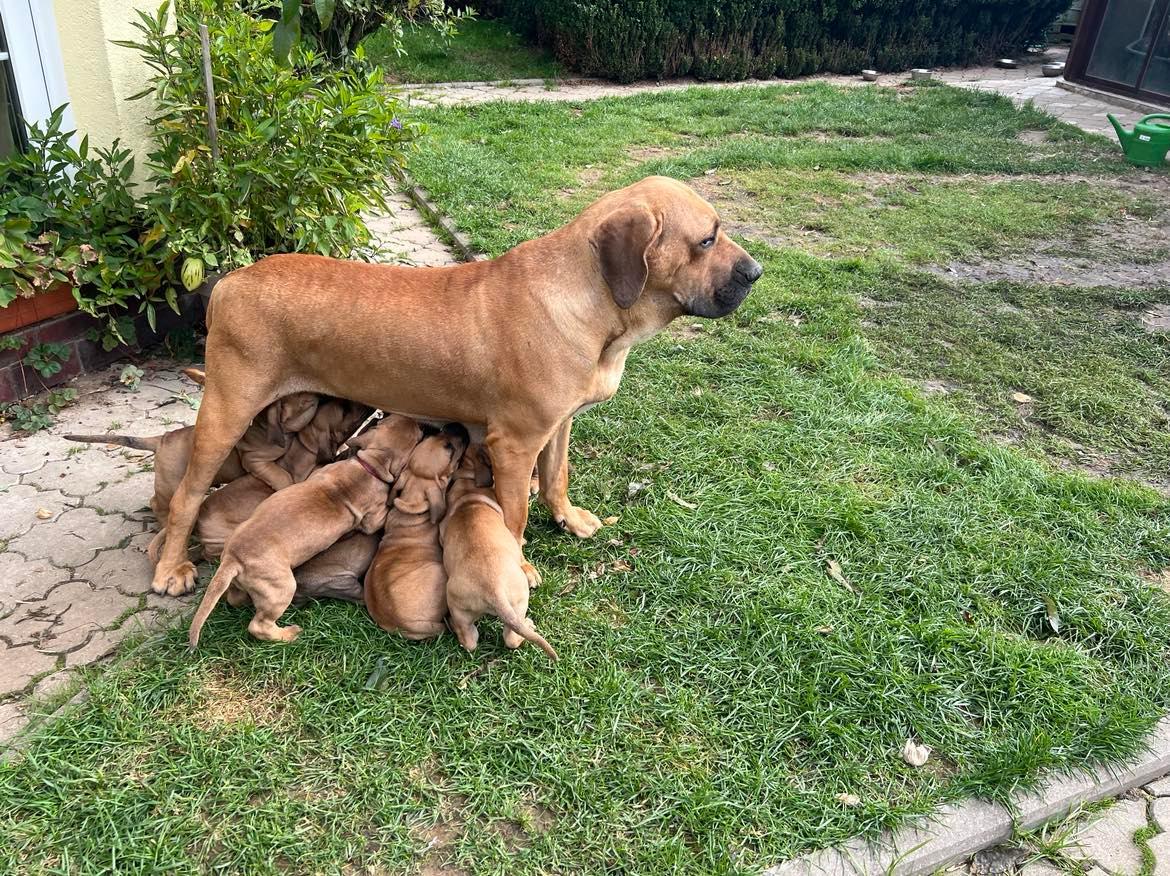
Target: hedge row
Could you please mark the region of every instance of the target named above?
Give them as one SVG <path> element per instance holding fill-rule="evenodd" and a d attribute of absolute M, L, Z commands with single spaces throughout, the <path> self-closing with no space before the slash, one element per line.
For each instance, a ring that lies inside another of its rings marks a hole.
<path fill-rule="evenodd" d="M 623 81 L 686 76 L 708 79 L 787 77 L 822 72 L 854 72 L 867 67 L 883 70 L 976 63 L 1013 52 L 1040 38 L 1049 24 L 1070 5 L 1067 0 L 739 0 L 488 0 L 485 11 L 499 14 L 532 39 L 548 45 L 562 62 L 579 73 Z"/>

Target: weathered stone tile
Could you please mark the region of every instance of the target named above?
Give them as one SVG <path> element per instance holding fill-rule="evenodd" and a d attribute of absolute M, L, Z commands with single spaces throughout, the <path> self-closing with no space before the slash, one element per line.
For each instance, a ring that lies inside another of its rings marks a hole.
<path fill-rule="evenodd" d="M 100 515 L 91 508 L 71 508 L 59 516 L 56 520 L 34 527 L 25 534 L 10 541 L 9 548 L 19 552 L 30 558 L 45 558 L 57 566 L 70 568 L 82 565 L 92 559 L 98 550 L 118 545 L 122 540 L 139 532 L 142 524 L 117 514 Z"/>
<path fill-rule="evenodd" d="M 7 743 L 23 730 L 28 722 L 28 718 L 25 706 L 17 701 L 0 704 L 0 744 Z"/>
<path fill-rule="evenodd" d="M 34 486 L 21 484 L 10 487 L 2 495 L 4 500 L 0 502 L 0 539 L 9 540 L 29 532 L 35 528 L 52 527 L 65 511 L 77 504 L 77 500 L 67 497 L 57 490 L 41 491 Z M 9 549 L 16 549 L 10 540 Z M 38 511 L 42 513 L 43 519 L 37 516 Z M 31 558 L 37 554 L 25 554 Z"/>
<path fill-rule="evenodd" d="M 1142 864 L 1142 855 L 1133 838 L 1136 831 L 1148 826 L 1145 800 L 1123 800 L 1118 801 L 1078 834 L 1075 841 L 1084 856 L 1091 859 L 1116 876 L 1139 876 Z"/>
<path fill-rule="evenodd" d="M 43 558 L 26 559 L 17 553 L 11 551 L 0 554 L 0 615 L 9 615 L 19 603 L 41 600 L 55 586 L 72 576 L 65 570 L 56 568 Z"/>
<path fill-rule="evenodd" d="M 29 685 L 33 678 L 54 668 L 56 661 L 54 656 L 42 653 L 29 644 L 24 646 L 8 648 L 3 654 L 3 658 L 0 662 L 0 695 L 10 694 L 22 690 Z"/>
<path fill-rule="evenodd" d="M 58 614 L 57 622 L 36 645 L 39 650 L 46 653 L 63 653 L 84 644 L 95 630 L 111 626 L 128 611 L 136 609 L 139 603 L 139 598 L 126 596 L 113 587 L 96 588 L 88 581 L 76 580 L 64 583 L 52 591 L 45 601 L 45 605 Z"/>

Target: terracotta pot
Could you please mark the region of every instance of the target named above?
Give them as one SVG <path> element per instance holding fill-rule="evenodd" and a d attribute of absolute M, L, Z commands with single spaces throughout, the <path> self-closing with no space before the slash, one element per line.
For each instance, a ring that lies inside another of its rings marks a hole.
<path fill-rule="evenodd" d="M 73 288 L 66 284 L 61 284 L 48 291 L 29 298 L 18 297 L 6 307 L 0 308 L 0 332 L 9 332 L 77 309 L 77 303 L 73 296 Z"/>

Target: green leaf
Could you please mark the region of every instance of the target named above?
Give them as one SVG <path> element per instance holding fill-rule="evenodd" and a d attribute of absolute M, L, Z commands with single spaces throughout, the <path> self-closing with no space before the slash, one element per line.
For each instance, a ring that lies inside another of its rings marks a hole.
<path fill-rule="evenodd" d="M 334 13 L 336 0 L 314 0 L 314 8 L 316 12 L 320 27 L 322 31 L 326 30 L 330 26 Z"/>
<path fill-rule="evenodd" d="M 300 22 L 299 17 L 291 24 L 286 24 L 283 20 L 276 25 L 273 30 L 273 51 L 276 62 L 282 66 L 287 66 L 292 47 L 300 41 Z"/>

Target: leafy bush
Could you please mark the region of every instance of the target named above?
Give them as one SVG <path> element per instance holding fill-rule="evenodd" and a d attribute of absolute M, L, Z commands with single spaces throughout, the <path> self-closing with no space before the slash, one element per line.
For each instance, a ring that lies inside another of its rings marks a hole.
<path fill-rule="evenodd" d="M 278 61 L 286 62 L 291 48 L 304 36 L 334 63 L 342 61 L 354 53 L 364 38 L 384 26 L 396 48 L 400 49 L 404 22 L 428 21 L 443 38 L 453 35 L 455 22 L 471 14 L 470 9 L 455 13 L 441 0 L 283 0 L 274 34 L 274 47 Z"/>
<path fill-rule="evenodd" d="M 664 78 L 692 75 L 702 79 L 740 79 L 748 77 L 796 76 L 820 72 L 854 72 L 862 68 L 892 69 L 971 63 L 1011 52 L 1039 38 L 1045 29 L 1069 4 L 1069 0 L 622 0 L 519 0 L 505 5 L 507 16 L 529 35 L 549 44 L 561 61 L 582 73 L 627 81 L 645 77 Z"/>
<path fill-rule="evenodd" d="M 103 339 L 108 349 L 120 342 L 134 342 L 133 316 L 145 312 L 153 323 L 160 288 L 174 306 L 174 292 L 163 284 L 170 257 L 161 243 L 162 229 L 152 222 L 134 196 L 130 181 L 134 159 L 116 142 L 108 149 L 90 149 L 85 137 L 75 149 L 70 141 L 74 132 L 61 130 L 63 107 L 54 112 L 44 126 L 28 126 L 29 149 L 0 161 L 0 308 L 19 297 L 30 297 L 65 282 L 73 286 L 79 309 L 104 321 Z"/>
<path fill-rule="evenodd" d="M 271 48 L 273 21 L 255 19 L 231 5 L 207 1 L 183 4 L 170 31 L 167 2 L 153 15 L 139 12 L 140 41 L 119 43 L 139 50 L 154 73 L 147 92 L 155 94 L 154 147 L 148 156 L 152 189 L 146 199 L 165 233 L 166 245 L 175 256 L 184 256 L 184 276 L 189 287 L 202 276 L 203 266 L 226 269 L 250 263 L 255 257 L 273 252 L 306 251 L 335 256 L 350 255 L 370 239 L 361 211 L 386 209 L 390 173 L 405 162 L 407 148 L 420 129 L 399 120 L 396 103 L 385 93 L 382 73 L 356 52 L 354 62 L 336 70 L 312 50 L 295 49 L 291 68 L 278 66 Z M 209 144 L 198 22 L 209 25 L 213 76 L 217 100 L 219 161 L 213 161 Z"/>

